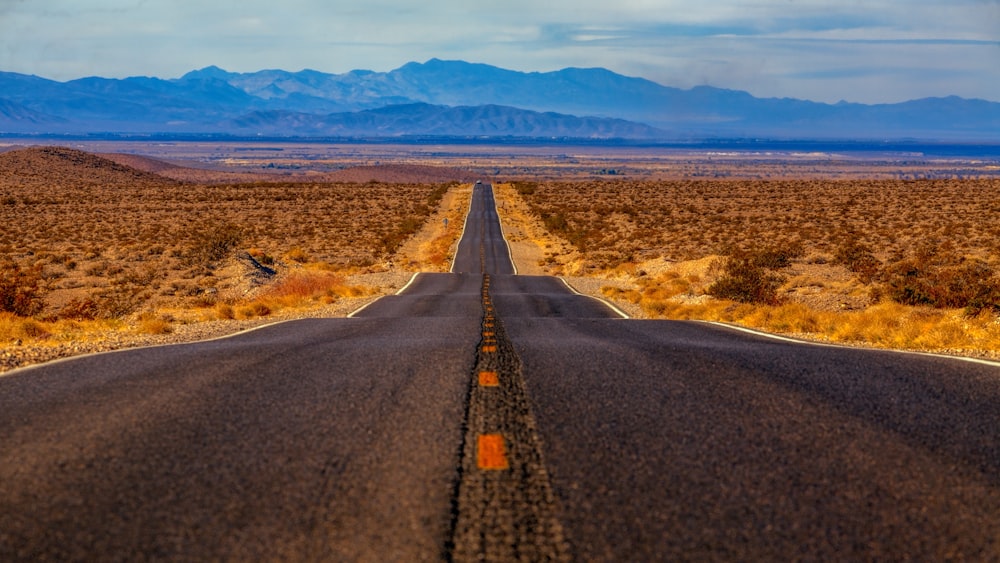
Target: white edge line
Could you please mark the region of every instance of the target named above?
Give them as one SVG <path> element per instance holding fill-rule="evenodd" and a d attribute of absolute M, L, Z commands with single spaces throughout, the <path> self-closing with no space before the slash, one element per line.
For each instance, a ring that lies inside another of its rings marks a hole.
<path fill-rule="evenodd" d="M 422 273 L 418 272 L 413 274 L 409 281 L 400 289 L 394 295 L 400 295 L 414 283 L 417 277 Z"/>
<path fill-rule="evenodd" d="M 609 308 L 623 319 L 630 319 L 630 317 L 623 311 L 612 303 L 602 298 L 590 295 L 584 294 L 575 289 L 564 277 L 558 275 L 558 279 L 562 281 L 567 288 L 575 294 L 581 296 L 596 300 Z"/>
<path fill-rule="evenodd" d="M 455 255 L 453 258 L 452 264 L 449 270 L 449 273 L 454 273 L 455 260 L 457 260 L 458 248 L 465 234 L 466 229 L 469 216 L 470 215 L 474 198 L 475 185 L 473 182 L 471 191 L 469 205 L 463 224 L 462 231 L 459 238 L 456 243 L 455 251 Z"/>
<path fill-rule="evenodd" d="M 213 342 L 241 336 L 259 330 L 295 321 L 305 320 L 305 318 L 296 318 L 277 321 L 249 328 L 233 333 L 204 339 L 181 342 L 172 342 L 100 351 L 68 356 L 45 361 L 35 364 L 19 367 L 0 374 L 0 378 L 11 375 L 90 357 L 108 355 L 148 349 L 162 348 Z"/>
<path fill-rule="evenodd" d="M 493 184 L 489 184 L 494 194 L 494 210 L 498 219 L 498 223 L 500 226 L 502 236 L 506 247 L 507 247 L 509 259 L 512 266 L 514 275 L 518 275 L 518 269 L 512 255 L 512 250 L 509 242 L 506 237 L 502 219 L 500 217 L 496 203 L 495 192 L 493 189 Z"/>
<path fill-rule="evenodd" d="M 1000 362 L 964 356 L 949 355 L 929 352 L 867 347 L 855 347 L 832 343 L 819 342 L 789 338 L 753 329 L 732 324 L 715 321 L 695 321 L 703 323 L 715 325 L 774 340 L 790 343 L 803 345 L 844 349 L 849 349 L 884 352 L 912 355 L 960 361 L 1000 368 Z"/>
<path fill-rule="evenodd" d="M 119 353 L 138 350 L 205 343 L 227 339 L 247 334 L 252 332 L 286 323 L 308 319 L 307 317 L 292 319 L 287 319 L 264 324 L 228 334 L 209 338 L 182 342 L 173 342 L 132 347 L 73 355 L 54 359 L 16 368 L 0 373 L 0 378 L 14 374 L 89 357 Z M 380 297 L 364 305 L 348 315 L 347 318 L 351 318 L 380 299 Z M 406 285 L 396 292 L 397 296 L 407 289 L 421 273 L 414 273 Z"/>
<path fill-rule="evenodd" d="M 354 318 L 354 316 L 386 296 L 380 296 L 365 304 L 348 314 L 346 318 Z M 416 279 L 420 274 L 419 272 L 413 274 L 408 282 L 393 295 L 401 295 L 409 286 L 413 284 Z"/>

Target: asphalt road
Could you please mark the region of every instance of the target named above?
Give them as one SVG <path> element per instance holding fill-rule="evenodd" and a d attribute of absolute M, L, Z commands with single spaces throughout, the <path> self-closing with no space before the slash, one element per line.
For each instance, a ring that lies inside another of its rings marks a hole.
<path fill-rule="evenodd" d="M 0 560 L 146 560 L 151 559 L 424 561 L 447 560 L 1000 560 L 1000 367 L 941 358 L 789 343 L 703 323 L 624 320 L 600 302 L 572 293 L 559 279 L 515 275 L 487 186 L 477 186 L 452 274 L 421 274 L 399 295 L 383 298 L 350 318 L 294 321 L 215 341 L 107 354 L 41 366 L 0 377 Z"/>

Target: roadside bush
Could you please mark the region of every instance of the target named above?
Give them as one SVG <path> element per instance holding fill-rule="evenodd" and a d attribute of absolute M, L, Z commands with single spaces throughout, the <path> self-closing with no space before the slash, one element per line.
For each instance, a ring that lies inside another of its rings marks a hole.
<path fill-rule="evenodd" d="M 1000 279 L 989 265 L 979 260 L 971 260 L 956 264 L 941 263 L 941 259 L 927 260 L 936 256 L 917 256 L 894 263 L 887 268 L 884 277 L 884 294 L 892 300 L 905 305 L 921 305 L 939 308 L 964 308 L 968 314 L 974 315 L 986 310 L 1000 311 Z"/>
<path fill-rule="evenodd" d="M 550 231 L 556 233 L 565 233 L 569 231 L 569 226 L 565 214 L 561 212 L 558 213 L 541 215 L 545 226 Z"/>
<path fill-rule="evenodd" d="M 97 306 L 97 318 L 113 319 L 128 316 L 140 308 L 152 295 L 141 287 L 130 285 L 117 285 L 98 293 L 94 300 Z"/>
<path fill-rule="evenodd" d="M 779 302 L 777 290 L 785 278 L 753 263 L 738 258 L 730 257 L 723 264 L 724 274 L 706 290 L 708 294 L 718 298 L 728 299 L 742 303 L 763 304 L 775 304 Z"/>
<path fill-rule="evenodd" d="M 238 226 L 230 224 L 225 224 L 197 233 L 194 237 L 194 241 L 187 254 L 188 263 L 205 265 L 217 262 L 225 257 L 243 241 L 243 230 Z"/>
<path fill-rule="evenodd" d="M 28 317 L 38 313 L 44 308 L 43 289 L 39 286 L 42 279 L 42 268 L 38 267 L 23 268 L 14 262 L 0 263 L 0 312 L 9 312 L 22 317 Z"/>
<path fill-rule="evenodd" d="M 389 232 L 382 236 L 381 241 L 384 253 L 387 254 L 392 254 L 405 240 L 419 231 L 424 222 L 416 217 L 405 217 L 398 225 L 395 231 Z"/>
<path fill-rule="evenodd" d="M 512 185 L 519 195 L 523 196 L 527 196 L 534 195 L 536 191 L 538 186 L 536 182 L 516 181 Z"/>
<path fill-rule="evenodd" d="M 101 312 L 101 307 L 95 300 L 90 298 L 80 299 L 77 298 L 70 301 L 60 309 L 56 316 L 59 318 L 78 320 L 92 320 L 98 318 Z"/>
<path fill-rule="evenodd" d="M 301 264 L 310 261 L 310 257 L 301 247 L 297 246 L 291 249 L 286 255 L 286 258 L 291 261 L 296 262 Z"/>
<path fill-rule="evenodd" d="M 292 273 L 268 289 L 266 293 L 268 297 L 280 299 L 285 298 L 302 299 L 325 294 L 332 294 L 343 288 L 343 279 L 334 273 L 326 272 L 309 272 L 305 273 Z"/>
<path fill-rule="evenodd" d="M 871 283 L 879 274 L 882 264 L 874 255 L 870 246 L 852 236 L 842 240 L 836 250 L 834 257 L 835 262 L 844 265 L 849 270 L 858 275 L 858 279 L 863 283 Z"/>
<path fill-rule="evenodd" d="M 709 295 L 748 304 L 778 304 L 780 300 L 777 291 L 785 278 L 773 271 L 791 265 L 791 259 L 801 253 L 801 249 L 793 246 L 787 247 L 775 247 L 746 251 L 732 250 L 722 263 L 722 275 L 706 290 Z"/>
<path fill-rule="evenodd" d="M 168 318 L 157 317 L 154 313 L 144 313 L 139 316 L 138 321 L 137 331 L 142 334 L 157 335 L 169 334 L 174 330 Z"/>
<path fill-rule="evenodd" d="M 454 181 L 450 183 L 442 184 L 433 189 L 427 198 L 427 205 L 431 208 L 437 209 L 445 194 L 453 187 L 457 185 Z"/>

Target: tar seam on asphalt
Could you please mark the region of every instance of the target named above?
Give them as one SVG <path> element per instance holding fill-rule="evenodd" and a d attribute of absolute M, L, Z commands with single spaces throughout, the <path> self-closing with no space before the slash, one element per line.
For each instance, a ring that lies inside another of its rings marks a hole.
<path fill-rule="evenodd" d="M 570 561 L 569 547 L 556 514 L 555 500 L 544 465 L 534 419 L 531 415 L 519 359 L 494 309 L 490 293 L 490 275 L 484 274 L 482 290 L 483 315 L 481 339 L 477 347 L 476 363 L 471 373 L 466 419 L 466 427 L 457 492 L 456 509 L 450 557 L 454 561 Z"/>

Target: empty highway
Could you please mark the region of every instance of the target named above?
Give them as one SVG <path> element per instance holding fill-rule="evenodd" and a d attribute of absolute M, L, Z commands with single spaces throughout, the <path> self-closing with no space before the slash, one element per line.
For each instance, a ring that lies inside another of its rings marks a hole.
<path fill-rule="evenodd" d="M 705 323 L 627 320 L 597 300 L 577 295 L 557 278 L 516 275 L 497 218 L 490 185 L 477 185 L 451 274 L 420 274 L 402 293 L 380 299 L 349 318 L 285 322 L 220 340 L 96 355 L 19 370 L 0 378 L 0 560 L 233 560 L 362 561 L 983 560 L 1000 560 L 1000 367 L 945 358 L 794 343 Z"/>

